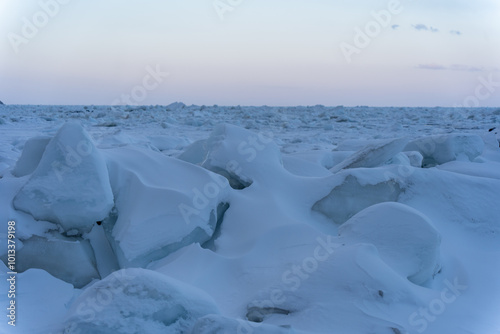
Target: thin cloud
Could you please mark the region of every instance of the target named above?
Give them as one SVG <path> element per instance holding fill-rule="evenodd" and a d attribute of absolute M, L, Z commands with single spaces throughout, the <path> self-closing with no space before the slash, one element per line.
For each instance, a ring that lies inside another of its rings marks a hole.
<path fill-rule="evenodd" d="M 420 64 L 415 68 L 419 69 L 434 70 L 446 70 L 447 68 L 447 67 L 442 65 L 436 64 Z"/>
<path fill-rule="evenodd" d="M 394 30 L 395 30 L 399 28 L 401 26 L 397 24 L 395 24 L 390 27 Z"/>
<path fill-rule="evenodd" d="M 437 28 L 432 26 L 428 26 L 424 24 L 420 23 L 418 24 L 416 24 L 412 25 L 413 28 L 418 31 L 428 31 L 433 33 L 437 33 L 441 31 Z M 461 32 L 457 30 L 453 30 L 449 32 L 453 34 L 460 35 L 461 33 Z"/>
<path fill-rule="evenodd" d="M 426 31 L 430 29 L 424 24 L 415 24 L 417 25 L 413 25 L 414 29 L 421 31 Z"/>
<path fill-rule="evenodd" d="M 445 66 L 440 64 L 434 64 L 430 63 L 432 64 L 420 64 L 416 66 L 417 69 L 432 70 L 448 70 L 457 71 L 476 72 L 487 71 L 491 71 L 494 70 L 490 68 L 490 69 L 482 67 L 473 66 L 460 64 L 454 64 L 449 66 Z"/>
<path fill-rule="evenodd" d="M 454 64 L 449 67 L 450 70 L 459 71 L 465 71 L 474 72 L 483 71 L 484 69 L 485 68 L 472 66 L 458 64 Z"/>

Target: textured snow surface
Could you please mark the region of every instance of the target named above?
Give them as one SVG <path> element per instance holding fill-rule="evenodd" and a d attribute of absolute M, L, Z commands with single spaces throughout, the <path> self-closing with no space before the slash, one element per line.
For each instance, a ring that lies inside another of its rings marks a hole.
<path fill-rule="evenodd" d="M 205 315 L 218 313 L 217 307 L 208 295 L 193 287 L 150 270 L 132 268 L 117 271 L 104 279 L 90 286 L 73 302 L 67 316 L 65 328 L 65 333 L 99 333 L 103 334 L 126 333 L 132 334 L 137 333 L 153 334 L 168 333 L 184 333 L 191 328 L 194 322 Z M 97 308 L 93 301 L 101 301 L 102 305 Z"/>
<path fill-rule="evenodd" d="M 500 334 L 500 272 L 500 154 L 498 129 L 500 109 L 327 107 L 248 107 L 188 106 L 176 102 L 168 106 L 0 106 L 0 267 L 0 305 L 9 306 L 7 221 L 15 220 L 17 327 L 8 326 L 6 316 L 0 323 L 0 333 L 52 334 L 73 333 L 292 334 L 370 333 L 383 334 Z"/>

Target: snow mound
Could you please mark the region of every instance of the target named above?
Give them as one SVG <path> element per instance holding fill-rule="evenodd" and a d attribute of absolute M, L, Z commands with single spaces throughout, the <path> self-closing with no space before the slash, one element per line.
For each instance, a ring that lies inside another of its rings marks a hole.
<path fill-rule="evenodd" d="M 429 136 L 412 141 L 403 149 L 406 151 L 417 151 L 421 153 L 423 157 L 423 167 L 430 167 L 452 161 L 456 160 L 467 161 L 472 161 L 482 153 L 485 145 L 483 140 L 479 135 L 465 134 L 450 134 L 448 135 L 441 135 Z"/>
<path fill-rule="evenodd" d="M 279 147 L 275 144 L 272 138 L 272 134 L 254 133 L 243 128 L 227 124 L 219 124 L 214 129 L 208 139 L 196 142 L 189 146 L 178 158 L 192 163 L 199 164 L 205 168 L 222 175 L 228 179 L 234 188 L 242 188 L 249 185 L 255 180 L 265 178 L 263 175 L 271 173 L 278 170 L 284 170 Z"/>
<path fill-rule="evenodd" d="M 208 314 L 219 314 L 218 308 L 210 297 L 203 291 L 159 273 L 139 268 L 131 268 L 118 271 L 87 288 L 71 305 L 65 324 L 65 333 L 71 334 L 82 333 L 104 334 L 127 333 L 133 334 L 140 333 L 148 334 L 165 333 L 189 333 L 196 320 Z"/>
<path fill-rule="evenodd" d="M 282 160 L 285 169 L 291 173 L 298 176 L 313 177 L 326 177 L 332 175 L 329 171 L 318 163 L 314 163 L 297 157 L 284 155 Z"/>
<path fill-rule="evenodd" d="M 52 138 L 50 137 L 39 136 L 41 137 L 34 137 L 27 140 L 24 146 L 23 151 L 12 172 L 13 176 L 21 177 L 33 173 L 37 167 L 42 157 L 46 147 Z"/>
<path fill-rule="evenodd" d="M 366 167 L 375 167 L 380 166 L 400 152 L 401 152 L 409 140 L 402 138 L 394 139 L 380 143 L 369 144 L 349 157 L 342 162 L 329 169 L 334 173 L 335 173 L 343 169 Z"/>
<path fill-rule="evenodd" d="M 339 236 L 350 243 L 357 242 L 372 244 L 376 246 L 382 259 L 398 273 L 407 278 L 415 284 L 421 284 L 434 276 L 440 268 L 439 259 L 441 237 L 427 217 L 418 211 L 406 205 L 398 203 L 381 203 L 372 206 L 358 213 L 339 228 Z"/>
<path fill-rule="evenodd" d="M 94 254 L 88 241 L 84 240 L 79 241 L 55 235 L 49 238 L 45 238 L 34 236 L 26 240 L 22 241 L 23 247 L 16 251 L 17 259 L 17 271 L 23 272 L 29 269 L 34 268 L 42 269 L 54 276 L 79 288 L 84 286 L 93 280 L 100 277 L 96 267 Z"/>
<path fill-rule="evenodd" d="M 60 224 L 65 231 L 71 234 L 89 232 L 95 222 L 105 219 L 113 205 L 113 197 L 109 181 L 108 173 L 105 162 L 101 154 L 95 147 L 90 137 L 78 123 L 67 123 L 59 129 L 56 135 L 48 144 L 36 169 L 28 181 L 14 198 L 13 204 L 16 209 L 30 213 L 36 220 L 46 220 Z"/>
<path fill-rule="evenodd" d="M 109 223 L 108 230 L 121 267 L 144 266 L 192 243 L 203 243 L 209 240 L 220 222 L 227 207 L 228 196 L 230 188 L 226 179 L 199 167 L 144 148 L 123 147 L 107 150 L 106 156 L 111 177 L 111 184 L 116 200 L 117 218 Z"/>
<path fill-rule="evenodd" d="M 302 330 L 307 333 L 405 333 L 404 326 L 407 322 L 408 314 L 412 312 L 418 300 L 417 291 L 425 296 L 426 292 L 397 273 L 383 261 L 377 249 L 373 244 L 364 243 L 344 244 L 334 249 L 321 247 L 292 260 L 288 270 L 282 272 L 273 285 L 260 291 L 249 300 L 247 315 L 255 321 L 271 325 L 287 326 L 296 330 Z M 331 238 L 332 242 L 344 240 Z M 365 314 L 370 314 L 368 320 Z"/>
<path fill-rule="evenodd" d="M 333 176 L 338 177 L 338 181 L 329 194 L 315 203 L 312 209 L 323 214 L 337 224 L 342 224 L 358 212 L 372 205 L 383 202 L 396 202 L 406 186 L 398 165 L 390 165 L 386 167 L 379 168 L 348 170 L 342 171 Z"/>

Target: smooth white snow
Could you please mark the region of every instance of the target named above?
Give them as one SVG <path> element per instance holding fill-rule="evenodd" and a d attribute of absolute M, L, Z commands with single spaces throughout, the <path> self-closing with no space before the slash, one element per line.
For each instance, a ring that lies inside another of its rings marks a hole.
<path fill-rule="evenodd" d="M 0 324 L 0 332 L 36 334 L 86 333 L 285 334 L 377 333 L 398 334 L 500 334 L 500 289 L 498 260 L 500 256 L 500 152 L 498 130 L 500 108 L 450 108 L 290 107 L 192 106 L 176 103 L 166 106 L 0 106 L 0 226 L 0 290 L 0 304 L 7 306 L 7 221 L 16 220 L 17 284 L 18 319 L 15 329 L 7 324 L 7 316 Z"/>
<path fill-rule="evenodd" d="M 387 202 L 374 205 L 356 214 L 339 228 L 339 235 L 347 242 L 369 243 L 376 246 L 383 260 L 402 276 L 417 284 L 423 284 L 437 273 L 440 268 L 440 247 L 441 237 L 428 218 L 415 209 L 403 204 L 392 202 Z"/>

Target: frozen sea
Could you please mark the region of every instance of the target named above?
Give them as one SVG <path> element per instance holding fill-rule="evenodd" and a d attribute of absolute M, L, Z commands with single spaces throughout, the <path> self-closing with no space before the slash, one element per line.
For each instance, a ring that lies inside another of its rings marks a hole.
<path fill-rule="evenodd" d="M 190 334 L 359 333 L 500 334 L 500 147 L 500 108 L 325 107 L 320 105 L 303 107 L 188 106 L 180 102 L 165 106 L 70 106 L 0 105 L 0 271 L 0 302 L 5 313 L 0 324 L 0 333 L 183 333 Z"/>

